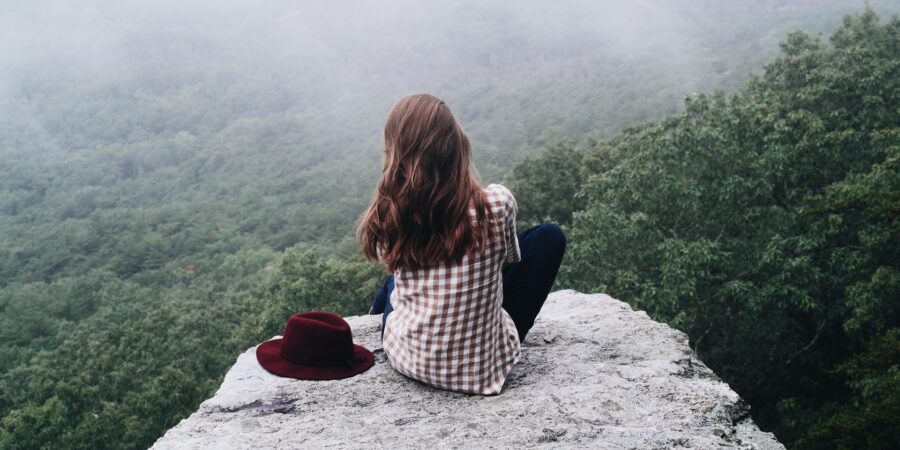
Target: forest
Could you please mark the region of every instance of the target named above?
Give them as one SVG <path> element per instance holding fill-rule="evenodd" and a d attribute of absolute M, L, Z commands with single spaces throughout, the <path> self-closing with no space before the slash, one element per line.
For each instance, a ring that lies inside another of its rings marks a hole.
<path fill-rule="evenodd" d="M 607 293 L 688 334 L 696 354 L 750 403 L 752 418 L 789 448 L 893 448 L 900 425 L 900 108 L 900 8 L 890 2 L 790 1 L 721 2 L 684 0 L 624 6 L 617 2 L 573 2 L 565 9 L 530 0 L 513 8 L 504 2 L 450 2 L 431 8 L 399 0 L 376 6 L 357 3 L 295 7 L 297 2 L 274 2 L 252 9 L 238 2 L 165 2 L 142 9 L 102 0 L 80 9 L 59 1 L 44 9 L 27 6 L 0 19 L 9 42 L 0 64 L 0 448 L 145 448 L 212 394 L 239 353 L 280 331 L 291 313 L 320 308 L 344 315 L 364 314 L 386 272 L 363 258 L 351 232 L 379 176 L 382 123 L 394 100 L 412 91 L 430 92 L 446 100 L 470 135 L 482 181 L 508 184 L 519 203 L 519 229 L 547 220 L 562 224 L 570 244 L 555 288 Z"/>

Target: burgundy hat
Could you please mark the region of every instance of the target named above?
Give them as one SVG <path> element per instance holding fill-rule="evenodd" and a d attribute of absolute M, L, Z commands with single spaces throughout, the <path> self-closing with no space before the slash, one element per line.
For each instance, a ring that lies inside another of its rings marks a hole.
<path fill-rule="evenodd" d="M 289 317 L 282 338 L 266 341 L 257 346 L 256 352 L 257 360 L 263 368 L 277 375 L 308 380 L 328 380 L 346 378 L 362 373 L 374 365 L 374 356 L 370 351 L 359 345 L 353 344 L 350 326 L 340 315 L 322 311 L 295 314 Z"/>

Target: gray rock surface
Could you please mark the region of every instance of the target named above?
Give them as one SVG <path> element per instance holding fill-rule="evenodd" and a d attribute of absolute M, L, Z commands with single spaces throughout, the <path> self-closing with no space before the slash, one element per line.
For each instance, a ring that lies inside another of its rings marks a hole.
<path fill-rule="evenodd" d="M 533 447 L 618 449 L 685 448 L 711 448 L 784 449 L 771 433 L 761 432 L 748 416 L 748 407 L 733 390 L 692 354 L 686 334 L 650 319 L 644 311 L 633 311 L 629 305 L 602 294 L 583 294 L 569 290 L 552 293 L 523 345 L 523 353 L 500 395 L 484 397 L 438 390 L 409 379 L 392 370 L 380 345 L 380 316 L 361 316 L 346 318 L 354 331 L 354 341 L 376 352 L 375 367 L 357 377 L 332 381 L 304 381 L 274 376 L 258 366 L 253 347 L 241 355 L 214 396 L 200 405 L 199 410 L 166 433 L 152 448 L 359 448 L 363 447 L 468 448 L 529 448 Z"/>

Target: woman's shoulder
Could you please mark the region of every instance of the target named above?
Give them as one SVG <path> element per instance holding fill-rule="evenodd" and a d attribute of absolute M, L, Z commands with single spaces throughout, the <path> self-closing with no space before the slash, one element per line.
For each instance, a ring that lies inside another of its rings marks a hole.
<path fill-rule="evenodd" d="M 502 204 L 506 204 L 510 201 L 515 201 L 514 197 L 510 189 L 505 186 L 501 184 L 496 183 L 492 183 L 483 188 L 486 193 L 487 193 L 489 200 L 498 201 Z"/>
<path fill-rule="evenodd" d="M 514 214 L 517 206 L 515 198 L 510 190 L 502 184 L 493 183 L 486 186 L 484 189 L 487 194 L 488 200 L 493 208 L 499 208 L 503 210 L 508 214 L 511 212 Z"/>

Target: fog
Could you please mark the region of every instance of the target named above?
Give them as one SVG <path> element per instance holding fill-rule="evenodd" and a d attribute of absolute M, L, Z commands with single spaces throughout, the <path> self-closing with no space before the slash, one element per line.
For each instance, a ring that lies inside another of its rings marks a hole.
<path fill-rule="evenodd" d="M 45 214 L 87 218 L 96 211 L 125 207 L 161 207 L 182 202 L 207 206 L 218 200 L 254 209 L 271 197 L 280 217 L 274 229 L 303 228 L 296 236 L 336 239 L 347 234 L 379 174 L 383 120 L 398 97 L 415 92 L 429 92 L 447 101 L 472 139 L 474 156 L 484 183 L 501 181 L 518 162 L 561 140 L 609 139 L 625 127 L 676 114 L 692 92 L 734 91 L 778 53 L 778 43 L 794 29 L 826 35 L 838 25 L 843 14 L 862 11 L 863 2 L 787 0 L 731 1 L 471 1 L 425 2 L 407 1 L 185 1 L 127 2 L 107 0 L 74 2 L 60 1 L 5 3 L 0 16 L 0 175 L 1 210 Z M 896 2 L 876 1 L 871 6 L 885 17 L 900 9 Z M 239 220 L 243 209 L 227 213 Z"/>
<path fill-rule="evenodd" d="M 827 31 L 834 27 L 843 13 L 861 10 L 862 2 L 819 1 L 577 1 L 557 2 L 275 1 L 166 1 L 150 2 L 92 1 L 45 1 L 4 5 L 0 23 L 4 49 L 0 56 L 0 95 L 3 99 L 2 127 L 21 135 L 17 142 L 56 142 L 68 153 L 102 138 L 105 142 L 130 139 L 140 128 L 151 133 L 186 131 L 196 134 L 199 127 L 221 127 L 240 118 L 287 111 L 300 128 L 333 135 L 337 124 L 343 137 L 320 149 L 325 153 L 335 146 L 350 146 L 361 152 L 376 144 L 385 115 L 397 97 L 413 92 L 427 91 L 446 99 L 484 151 L 480 156 L 492 175 L 500 175 L 528 152 L 552 140 L 571 135 L 609 136 L 625 125 L 659 117 L 679 109 L 684 96 L 696 91 L 735 87 L 777 50 L 777 43 L 789 30 Z M 176 109 L 194 87 L 217 99 L 212 106 L 230 113 L 213 124 L 198 116 L 161 120 L 167 106 Z M 85 117 L 70 114 L 133 116 L 125 127 L 102 132 L 84 127 Z M 111 90 L 133 103 L 88 107 L 92 93 Z M 166 98 L 151 117 L 144 116 L 141 100 Z M 51 116 L 61 102 L 71 109 L 65 119 Z M 887 14 L 898 6 L 873 1 L 873 7 Z M 77 95 L 78 104 L 68 104 Z"/>

